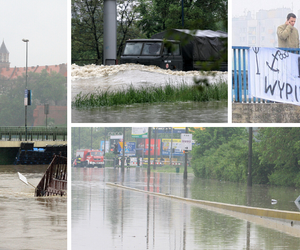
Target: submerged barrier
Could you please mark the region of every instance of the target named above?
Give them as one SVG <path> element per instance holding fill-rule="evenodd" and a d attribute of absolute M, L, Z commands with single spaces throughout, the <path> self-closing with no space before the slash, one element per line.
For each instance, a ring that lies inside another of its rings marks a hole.
<path fill-rule="evenodd" d="M 166 194 L 148 191 L 143 190 L 129 187 L 114 183 L 107 182 L 106 184 L 112 186 L 116 187 L 145 193 L 161 197 L 170 198 L 187 202 L 192 203 L 196 205 L 203 205 L 213 207 L 219 209 L 229 210 L 235 212 L 264 217 L 280 219 L 292 221 L 300 221 L 300 212 L 287 211 L 271 209 L 252 207 L 240 205 L 229 204 L 202 200 L 198 200 L 187 198 Z"/>
<path fill-rule="evenodd" d="M 62 195 L 60 196 L 66 195 L 67 191 L 67 157 L 64 157 L 59 155 L 55 155 L 52 161 L 48 167 L 44 175 L 37 186 L 35 190 L 35 196 L 43 196 Z"/>

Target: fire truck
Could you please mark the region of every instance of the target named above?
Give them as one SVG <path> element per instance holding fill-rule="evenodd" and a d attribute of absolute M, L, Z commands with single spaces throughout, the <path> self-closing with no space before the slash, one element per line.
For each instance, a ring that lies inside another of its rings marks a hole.
<path fill-rule="evenodd" d="M 91 149 L 86 149 L 82 150 L 77 150 L 76 153 L 76 158 L 74 161 L 73 165 L 76 167 L 103 167 L 105 166 L 103 152 L 99 150 Z"/>

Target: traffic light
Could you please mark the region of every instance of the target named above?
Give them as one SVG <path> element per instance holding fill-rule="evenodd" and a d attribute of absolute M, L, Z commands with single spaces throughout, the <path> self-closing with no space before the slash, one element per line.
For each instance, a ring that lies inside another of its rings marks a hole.
<path fill-rule="evenodd" d="M 113 153 L 115 154 L 118 154 L 119 153 L 118 150 L 118 145 L 116 144 L 114 144 L 114 148 L 113 151 L 114 149 Z"/>

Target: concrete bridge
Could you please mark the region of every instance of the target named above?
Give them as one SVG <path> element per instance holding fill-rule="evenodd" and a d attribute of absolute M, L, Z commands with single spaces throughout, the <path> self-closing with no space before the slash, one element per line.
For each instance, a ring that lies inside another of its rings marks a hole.
<path fill-rule="evenodd" d="M 27 150 L 31 150 L 34 148 L 43 148 L 48 151 L 55 150 L 55 148 L 62 148 L 66 152 L 67 140 L 67 127 L 52 127 L 48 128 L 44 127 L 29 127 L 26 132 L 24 127 L 0 127 L 0 165 L 9 165 L 14 163 L 19 156 L 21 151 Z"/>
<path fill-rule="evenodd" d="M 48 145 L 61 145 L 59 144 L 66 145 L 67 143 L 67 127 L 52 127 L 48 128 L 44 127 L 30 127 L 25 130 L 25 127 L 0 127 L 0 147 L 20 147 L 22 143 L 34 143 L 34 147 L 45 147 Z"/>

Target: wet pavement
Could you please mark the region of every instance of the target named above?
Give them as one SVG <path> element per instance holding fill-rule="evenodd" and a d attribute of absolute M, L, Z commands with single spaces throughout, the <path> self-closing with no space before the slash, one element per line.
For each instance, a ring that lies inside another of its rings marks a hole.
<path fill-rule="evenodd" d="M 120 169 L 107 168 L 103 169 L 94 169 L 72 168 L 72 249 L 96 249 L 100 247 L 104 249 L 249 249 L 300 249 L 300 238 L 282 230 L 276 230 L 268 225 L 256 223 L 230 215 L 219 213 L 194 205 L 166 198 L 162 198 L 147 194 L 108 186 L 105 182 L 121 183 L 126 186 L 130 186 L 135 188 L 187 197 L 237 204 L 246 204 L 250 202 L 252 206 L 257 206 L 294 211 L 299 211 L 293 202 L 294 197 L 299 195 L 296 190 L 288 188 L 274 188 L 258 185 L 254 185 L 250 193 L 244 184 L 240 184 L 198 179 L 189 173 L 187 183 L 183 182 L 182 173 L 153 173 L 147 179 L 146 169 L 133 168 L 125 170 L 123 175 Z M 271 197 L 277 198 L 278 202 L 275 206 L 271 204 Z"/>

